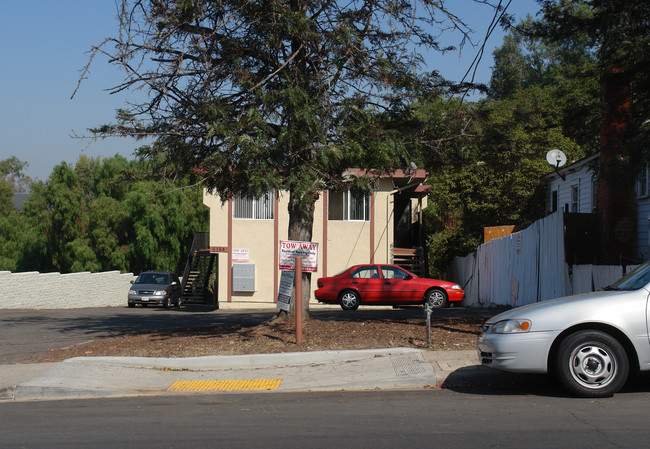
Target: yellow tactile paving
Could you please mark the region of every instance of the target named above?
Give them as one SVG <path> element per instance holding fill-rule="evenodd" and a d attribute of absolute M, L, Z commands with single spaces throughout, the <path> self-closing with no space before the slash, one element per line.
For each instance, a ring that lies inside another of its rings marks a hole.
<path fill-rule="evenodd" d="M 246 380 L 226 380 L 204 381 L 176 381 L 169 387 L 167 391 L 186 392 L 209 391 L 232 391 L 255 390 L 267 390 L 276 389 L 280 386 L 282 379 L 250 379 Z"/>

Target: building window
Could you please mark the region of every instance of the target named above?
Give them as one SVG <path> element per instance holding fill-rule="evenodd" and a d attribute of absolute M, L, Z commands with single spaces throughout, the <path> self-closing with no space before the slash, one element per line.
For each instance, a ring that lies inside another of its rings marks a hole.
<path fill-rule="evenodd" d="M 558 192 L 557 190 L 553 190 L 552 192 L 551 201 L 551 212 L 556 212 L 558 209 Z"/>
<path fill-rule="evenodd" d="M 274 218 L 274 195 L 273 191 L 269 191 L 259 197 L 253 198 L 238 195 L 233 198 L 233 218 L 238 219 L 255 219 L 259 220 L 272 219 Z"/>
<path fill-rule="evenodd" d="M 648 196 L 648 167 L 646 164 L 641 170 L 638 176 L 637 181 L 637 197 L 641 198 Z"/>
<path fill-rule="evenodd" d="M 579 211 L 578 206 L 579 192 L 578 185 L 574 185 L 572 186 L 571 187 L 571 197 L 570 212 L 576 213 Z"/>
<path fill-rule="evenodd" d="M 598 183 L 597 179 L 593 179 L 592 182 L 592 213 L 596 213 L 598 194 Z"/>
<path fill-rule="evenodd" d="M 330 191 L 329 194 L 328 216 L 329 220 L 354 221 L 369 221 L 370 217 L 369 196 L 366 192 L 347 190 L 345 191 Z"/>

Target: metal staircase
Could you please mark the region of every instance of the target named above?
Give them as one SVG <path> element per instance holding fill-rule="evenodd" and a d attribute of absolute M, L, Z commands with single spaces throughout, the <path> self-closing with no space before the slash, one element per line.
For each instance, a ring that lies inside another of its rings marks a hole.
<path fill-rule="evenodd" d="M 183 275 L 182 284 L 182 295 L 181 300 L 183 304 L 196 304 L 213 305 L 218 307 L 218 303 L 216 293 L 216 286 L 212 275 L 216 274 L 217 266 L 216 261 L 217 255 L 209 252 L 209 233 L 196 233 L 194 239 Z"/>

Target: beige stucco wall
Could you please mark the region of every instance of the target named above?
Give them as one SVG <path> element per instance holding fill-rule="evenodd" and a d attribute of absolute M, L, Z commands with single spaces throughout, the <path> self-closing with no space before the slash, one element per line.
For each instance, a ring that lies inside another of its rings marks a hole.
<path fill-rule="evenodd" d="M 391 248 L 394 240 L 393 233 L 393 211 L 395 190 L 390 179 L 381 179 L 374 194 L 374 221 L 328 221 L 327 248 L 327 275 L 332 275 L 351 265 L 370 262 L 374 250 L 374 263 L 390 263 L 392 256 Z M 255 293 L 232 292 L 232 301 L 273 302 L 277 294 L 274 290 L 274 269 L 277 255 L 274 250 L 274 220 L 251 220 L 233 219 L 233 235 L 232 248 L 248 249 L 251 264 L 255 264 Z M 210 208 L 210 246 L 228 247 L 228 203 L 222 204 L 219 197 L 204 192 L 204 204 Z M 312 299 L 318 277 L 324 276 L 323 207 L 323 196 L 321 196 L 315 206 L 312 241 L 319 244 L 318 271 L 312 275 Z M 287 240 L 288 230 L 288 193 L 279 196 L 279 206 L 276 212 L 279 219 L 279 240 Z M 228 255 L 222 252 L 219 256 L 219 301 L 226 301 L 228 297 L 227 285 L 228 267 Z M 370 224 L 374 222 L 374 246 L 372 251 L 370 241 L 371 231 Z M 413 207 L 414 214 L 418 207 Z"/>

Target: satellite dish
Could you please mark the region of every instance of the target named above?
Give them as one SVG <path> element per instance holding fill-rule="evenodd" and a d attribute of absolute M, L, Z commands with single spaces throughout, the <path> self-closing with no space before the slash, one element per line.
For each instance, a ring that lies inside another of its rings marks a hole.
<path fill-rule="evenodd" d="M 553 149 L 547 152 L 546 158 L 547 162 L 551 165 L 556 168 L 564 166 L 567 162 L 567 158 L 564 152 L 558 149 Z"/>

